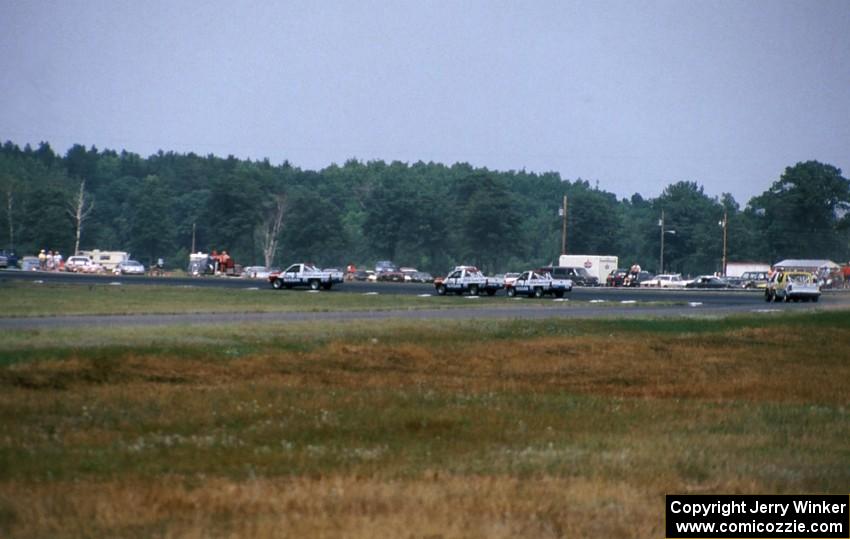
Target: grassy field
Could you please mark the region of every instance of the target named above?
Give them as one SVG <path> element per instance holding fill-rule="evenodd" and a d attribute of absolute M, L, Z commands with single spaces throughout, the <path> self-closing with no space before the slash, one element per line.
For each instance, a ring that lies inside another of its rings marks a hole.
<path fill-rule="evenodd" d="M 47 316 L 61 314 L 96 314 L 173 313 L 250 312 L 327 311 L 408 309 L 468 307 L 477 302 L 461 301 L 455 297 L 420 297 L 416 295 L 369 295 L 350 293 L 298 290 L 274 291 L 264 282 L 245 282 L 245 288 L 238 289 L 207 287 L 192 287 L 133 285 L 110 285 L 107 280 L 100 284 L 37 284 L 12 281 L 0 284 L 0 301 L 4 306 L 3 316 Z M 503 298 L 480 298 L 485 302 L 500 299 L 504 302 Z"/>
<path fill-rule="evenodd" d="M 368 294 L 339 291 L 319 292 L 298 289 L 275 291 L 263 282 L 245 282 L 245 288 L 185 287 L 145 285 L 110 285 L 108 280 L 97 284 L 62 284 L 13 281 L 0 283 L 0 304 L 5 307 L 0 317 L 20 317 L 91 314 L 104 315 L 191 313 L 287 312 L 360 311 L 467 308 L 478 306 L 515 306 L 519 302 L 539 307 L 564 308 L 579 304 L 587 305 L 587 301 L 575 301 L 568 298 L 557 301 L 547 298 L 540 300 L 517 298 L 510 300 L 503 295 L 470 297 L 440 296 L 434 294 Z M 642 306 L 653 305 L 672 305 L 673 301 L 661 302 L 642 302 Z M 613 301 L 605 306 L 622 304 Z"/>
<path fill-rule="evenodd" d="M 0 342 L 0 535 L 12 537 L 339 537 L 663 537 L 664 493 L 842 493 L 850 486 L 850 362 L 850 319 L 845 311 L 797 315 L 766 315 L 717 319 L 568 321 L 370 322 L 328 325 L 296 324 L 5 332 Z"/>

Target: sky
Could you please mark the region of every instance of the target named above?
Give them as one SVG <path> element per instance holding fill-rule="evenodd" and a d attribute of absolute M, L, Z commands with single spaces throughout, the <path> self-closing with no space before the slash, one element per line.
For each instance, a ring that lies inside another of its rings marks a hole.
<path fill-rule="evenodd" d="M 789 165 L 813 159 L 841 168 L 847 178 L 850 159 L 850 1 L 716 1 L 415 1 L 73 0 L 0 0 L 0 140 L 33 145 L 45 140 L 62 155 L 73 143 L 150 155 L 160 150 L 268 160 L 316 170 L 352 159 L 413 162 L 466 163 L 495 170 L 555 171 L 568 180 L 582 179 L 620 196 L 657 197 L 671 183 L 694 180 L 712 197 L 730 192 L 741 205 L 769 188 Z"/>

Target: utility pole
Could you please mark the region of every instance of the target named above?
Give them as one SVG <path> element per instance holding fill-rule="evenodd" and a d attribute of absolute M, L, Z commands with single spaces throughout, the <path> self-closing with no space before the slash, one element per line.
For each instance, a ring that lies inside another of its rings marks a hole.
<path fill-rule="evenodd" d="M 196 224 L 197 223 L 193 222 L 192 229 L 192 244 L 190 254 L 194 254 L 195 253 L 196 241 Z"/>
<path fill-rule="evenodd" d="M 567 215 L 568 201 L 566 193 L 563 198 L 562 215 L 562 243 L 561 254 L 566 256 L 567 252 Z"/>
<path fill-rule="evenodd" d="M 723 219 L 721 223 L 723 230 L 723 242 L 722 265 L 722 276 L 726 277 L 727 263 L 727 231 L 728 219 L 727 210 L 728 209 L 724 208 L 724 212 Z"/>
<path fill-rule="evenodd" d="M 9 248 L 14 251 L 15 247 L 14 229 L 13 212 L 13 193 L 11 183 L 7 189 L 7 213 L 9 232 Z"/>
<path fill-rule="evenodd" d="M 664 237 L 665 233 L 664 228 L 664 211 L 662 208 L 661 217 L 659 223 L 661 232 L 660 239 L 660 253 L 659 274 L 662 274 L 664 271 Z"/>

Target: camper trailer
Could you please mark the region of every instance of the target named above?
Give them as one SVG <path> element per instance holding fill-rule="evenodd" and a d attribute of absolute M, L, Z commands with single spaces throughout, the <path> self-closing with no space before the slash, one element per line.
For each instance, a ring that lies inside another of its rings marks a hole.
<path fill-rule="evenodd" d="M 89 251 L 82 251 L 78 254 L 82 256 L 86 256 L 90 257 L 92 261 L 103 266 L 104 269 L 110 272 L 115 270 L 116 267 L 122 262 L 129 260 L 129 253 L 121 251 L 103 251 L 96 249 Z"/>

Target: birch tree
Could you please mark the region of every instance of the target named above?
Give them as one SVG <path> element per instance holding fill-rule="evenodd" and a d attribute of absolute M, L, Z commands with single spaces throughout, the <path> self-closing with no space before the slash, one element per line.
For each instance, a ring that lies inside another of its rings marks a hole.
<path fill-rule="evenodd" d="M 281 195 L 274 196 L 274 204 L 269 213 L 268 217 L 261 227 L 264 261 L 266 267 L 271 267 L 279 244 L 279 237 L 282 226 L 285 209 L 285 197 Z"/>
<path fill-rule="evenodd" d="M 92 197 L 85 192 L 85 180 L 82 180 L 77 194 L 68 205 L 67 212 L 75 224 L 75 242 L 73 255 L 79 253 L 79 248 L 82 226 L 91 213 L 94 207 L 94 201 Z"/>

